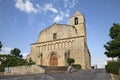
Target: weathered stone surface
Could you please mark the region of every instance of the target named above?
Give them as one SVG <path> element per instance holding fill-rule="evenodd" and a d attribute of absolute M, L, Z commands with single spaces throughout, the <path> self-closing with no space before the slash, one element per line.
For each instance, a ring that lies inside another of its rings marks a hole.
<path fill-rule="evenodd" d="M 66 73 L 68 74 L 64 73 L 60 74 L 62 73 L 53 73 L 51 74 L 52 73 L 47 74 L 43 74 L 31 75 L 24 75 L 20 76 L 16 75 L 12 76 L 0 76 L 0 80 L 112 80 L 109 74 L 106 73 L 104 69 L 99 69 L 101 70 L 80 70 L 76 72 L 70 73 Z"/>
<path fill-rule="evenodd" d="M 32 59 L 35 63 L 39 65 L 52 66 L 68 66 L 67 59 L 67 57 L 71 57 L 71 58 L 75 59 L 75 64 L 81 64 L 83 70 L 84 69 L 90 69 L 91 67 L 91 57 L 87 46 L 86 37 L 86 33 L 85 20 L 83 15 L 78 11 L 76 11 L 76 12 L 71 18 L 70 16 L 70 21 L 69 25 L 65 24 L 59 24 L 55 23 L 49 27 L 40 32 L 37 42 L 33 43 L 31 46 L 31 51 L 29 55 L 28 54 L 27 59 Z"/>
<path fill-rule="evenodd" d="M 112 80 L 120 80 L 120 73 L 119 75 L 111 74 Z"/>
<path fill-rule="evenodd" d="M 45 73 L 45 69 L 37 65 L 30 65 L 26 66 L 19 66 L 13 67 L 9 67 L 9 70 L 5 72 L 5 75 L 19 75 L 32 74 Z"/>

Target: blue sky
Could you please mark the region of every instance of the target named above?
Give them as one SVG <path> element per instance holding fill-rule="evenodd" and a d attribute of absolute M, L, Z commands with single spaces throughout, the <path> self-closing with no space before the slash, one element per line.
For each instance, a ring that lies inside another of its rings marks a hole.
<path fill-rule="evenodd" d="M 38 37 L 39 32 L 53 24 L 55 22 L 63 24 L 68 24 L 69 22 L 69 17 L 73 15 L 74 14 L 76 10 L 80 10 L 81 13 L 84 14 L 86 20 L 87 38 L 87 42 L 91 55 L 92 66 L 96 64 L 100 67 L 104 65 L 107 59 L 104 53 L 105 50 L 103 46 L 106 42 L 110 40 L 109 35 L 109 30 L 113 23 L 120 23 L 120 0 L 94 0 L 88 1 L 90 0 L 0 0 L 0 41 L 2 41 L 3 47 L 1 53 L 9 53 L 10 50 L 14 48 L 18 48 L 20 49 L 22 54 L 25 55 L 29 54 L 30 52 L 30 44 L 36 42 Z"/>

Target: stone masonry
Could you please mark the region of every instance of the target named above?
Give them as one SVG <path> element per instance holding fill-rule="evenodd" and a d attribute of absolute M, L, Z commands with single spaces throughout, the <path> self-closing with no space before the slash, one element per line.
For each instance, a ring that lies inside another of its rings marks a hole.
<path fill-rule="evenodd" d="M 84 15 L 79 12 L 79 10 L 77 10 L 74 15 L 70 17 L 69 22 L 69 24 L 61 24 L 55 23 L 50 26 L 42 31 L 40 33 L 36 42 L 31 44 L 31 51 L 29 55 L 28 54 L 27 59 L 29 59 L 33 60 L 36 64 L 40 65 L 49 66 L 68 66 L 67 59 L 69 57 L 74 59 L 75 61 L 74 65 L 75 64 L 80 64 L 82 67 L 82 69 L 90 69 L 91 67 L 91 57 L 87 46 L 86 33 L 86 29 Z"/>

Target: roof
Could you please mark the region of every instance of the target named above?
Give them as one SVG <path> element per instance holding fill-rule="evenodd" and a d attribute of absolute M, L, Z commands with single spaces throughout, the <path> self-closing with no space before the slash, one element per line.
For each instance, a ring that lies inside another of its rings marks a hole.
<path fill-rule="evenodd" d="M 79 16 L 84 14 L 81 14 L 79 10 L 77 10 L 74 14 L 73 16 L 69 17 L 70 18 L 75 16 Z"/>
<path fill-rule="evenodd" d="M 81 15 L 80 11 L 78 9 L 74 14 L 73 16 L 76 16 Z"/>

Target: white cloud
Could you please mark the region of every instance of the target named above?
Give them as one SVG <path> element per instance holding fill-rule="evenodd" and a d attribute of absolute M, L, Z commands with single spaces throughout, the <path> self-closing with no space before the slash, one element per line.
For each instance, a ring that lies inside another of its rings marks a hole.
<path fill-rule="evenodd" d="M 26 58 L 29 53 L 22 53 L 24 59 L 26 59 Z"/>
<path fill-rule="evenodd" d="M 105 68 L 106 63 L 107 64 L 106 60 L 105 62 L 97 64 L 98 68 Z"/>
<path fill-rule="evenodd" d="M 38 9 L 34 7 L 34 5 L 28 0 L 22 1 L 24 0 L 16 0 L 15 8 L 16 6 L 16 8 L 21 10 L 22 11 L 26 12 L 27 13 L 37 13 L 38 11 Z"/>
<path fill-rule="evenodd" d="M 58 22 L 62 20 L 66 17 L 69 17 L 69 13 L 68 12 L 64 12 L 60 11 L 61 12 L 57 15 L 55 17 L 53 20 L 53 22 Z"/>
<path fill-rule="evenodd" d="M 2 46 L 1 51 L 0 53 L 3 54 L 10 54 L 10 51 L 14 48 L 8 47 L 3 47 Z M 21 53 L 22 54 L 24 59 L 26 59 L 26 56 L 30 53 L 23 53 L 25 52 Z"/>
<path fill-rule="evenodd" d="M 69 17 L 69 14 L 67 13 L 64 15 L 67 17 Z"/>
<path fill-rule="evenodd" d="M 94 64 L 93 65 L 93 66 L 97 65 L 97 68 L 105 68 L 106 63 L 107 65 L 107 60 L 105 59 L 98 59 L 100 60 L 96 60 Z"/>
<path fill-rule="evenodd" d="M 107 58 L 107 61 L 112 61 L 113 60 L 115 61 L 119 58 L 112 58 L 114 59 L 110 58 Z"/>
<path fill-rule="evenodd" d="M 78 2 L 78 0 L 64 0 L 64 7 L 67 8 L 68 7 L 69 8 L 73 8 Z"/>
<path fill-rule="evenodd" d="M 1 49 L 1 53 L 5 54 L 9 54 L 10 52 L 13 48 L 9 47 L 4 47 Z"/>
<path fill-rule="evenodd" d="M 55 9 L 51 3 L 47 4 L 43 7 L 44 12 L 45 11 L 48 11 L 49 10 L 53 12 L 54 13 L 58 13 L 58 10 L 56 8 Z"/>
<path fill-rule="evenodd" d="M 62 17 L 64 16 L 58 15 L 54 18 L 53 22 L 58 22 L 64 18 Z"/>
<path fill-rule="evenodd" d="M 31 0 L 16 0 L 15 7 L 20 10 L 27 13 L 38 13 L 42 11 L 46 12 L 47 11 L 52 11 L 54 13 L 58 13 L 58 10 L 52 6 L 54 5 L 50 3 L 48 3 L 43 6 L 38 5 L 40 4 L 34 4 L 31 2 L 29 1 Z"/>

